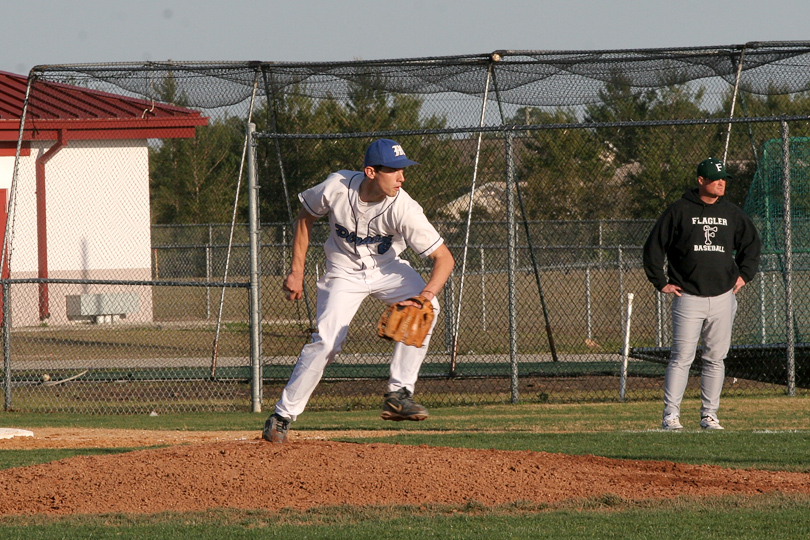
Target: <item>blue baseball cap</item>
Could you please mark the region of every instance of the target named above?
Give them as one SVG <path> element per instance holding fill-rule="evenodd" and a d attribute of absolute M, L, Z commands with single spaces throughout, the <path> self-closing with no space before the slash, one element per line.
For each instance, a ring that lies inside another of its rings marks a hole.
<path fill-rule="evenodd" d="M 400 169 L 413 165 L 418 165 L 418 163 L 407 158 L 405 153 L 401 146 L 395 141 L 388 139 L 378 139 L 369 146 L 365 154 L 364 167 L 375 166 L 383 166 L 396 169 Z"/>

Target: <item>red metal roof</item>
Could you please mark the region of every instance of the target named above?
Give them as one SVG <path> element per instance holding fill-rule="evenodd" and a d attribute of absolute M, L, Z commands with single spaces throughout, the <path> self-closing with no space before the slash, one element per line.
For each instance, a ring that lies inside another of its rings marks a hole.
<path fill-rule="evenodd" d="M 32 87 L 26 117 L 24 140 L 56 140 L 59 130 L 67 131 L 67 138 L 74 140 L 170 138 L 187 138 L 194 137 L 196 127 L 206 125 L 209 120 L 198 111 L 157 102 L 127 97 L 59 83 L 40 81 Z M 0 141 L 16 141 L 19 135 L 20 120 L 28 82 L 27 77 L 0 71 Z"/>

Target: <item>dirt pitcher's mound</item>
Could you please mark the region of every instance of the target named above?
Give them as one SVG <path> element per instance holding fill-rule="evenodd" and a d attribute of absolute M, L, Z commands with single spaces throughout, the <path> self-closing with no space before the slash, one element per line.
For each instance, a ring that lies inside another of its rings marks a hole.
<path fill-rule="evenodd" d="M 611 494 L 629 500 L 715 495 L 751 494 L 775 491 L 810 493 L 810 474 L 725 469 L 712 466 L 696 466 L 662 462 L 629 461 L 587 456 L 572 456 L 547 453 L 404 446 L 388 444 L 359 444 L 322 441 L 300 441 L 281 446 L 255 440 L 216 442 L 135 451 L 123 454 L 76 457 L 46 464 L 0 471 L 0 514 L 90 514 L 120 512 L 198 511 L 215 508 L 270 509 L 294 508 L 301 509 L 332 505 L 385 505 L 458 504 L 475 501 L 488 506 L 518 501 L 549 503 Z"/>

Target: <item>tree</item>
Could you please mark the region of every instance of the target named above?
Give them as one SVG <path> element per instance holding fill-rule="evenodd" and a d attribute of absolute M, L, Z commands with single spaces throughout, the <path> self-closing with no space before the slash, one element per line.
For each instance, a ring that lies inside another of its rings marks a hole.
<path fill-rule="evenodd" d="M 191 224 L 229 222 L 232 215 L 233 201 L 241 157 L 244 134 L 244 122 L 238 118 L 226 116 L 222 119 L 212 120 L 208 126 L 198 127 L 194 139 L 166 139 L 161 141 L 159 147 L 150 149 L 150 193 L 152 222 L 158 224 L 174 223 Z M 183 107 L 188 101 L 178 87 L 176 79 L 171 74 L 159 85 L 159 100 Z"/>
<path fill-rule="evenodd" d="M 592 129 L 575 128 L 571 129 L 556 129 L 532 131 L 530 136 L 522 140 L 518 170 L 519 181 L 527 183 L 524 204 L 531 219 L 594 219 L 611 217 L 614 207 L 605 204 L 605 196 L 611 188 L 612 171 L 610 165 L 611 159 L 597 139 Z M 536 124 L 566 124 L 578 122 L 574 112 L 559 110 L 552 112 L 533 110 L 530 119 Z"/>
<path fill-rule="evenodd" d="M 637 165 L 624 181 L 629 203 L 629 218 L 655 218 L 670 203 L 679 198 L 684 191 L 695 186 L 695 172 L 697 163 L 708 157 L 722 155 L 721 126 L 666 125 L 646 128 L 636 134 L 635 154 L 631 158 Z M 709 116 L 697 104 L 703 101 L 704 89 L 679 84 L 659 89 L 647 107 L 647 120 L 693 119 Z"/>
<path fill-rule="evenodd" d="M 310 97 L 305 85 L 291 86 L 280 92 L 268 77 L 265 84 L 268 100 L 259 107 L 254 116 L 259 131 L 284 133 L 316 134 L 419 130 L 443 127 L 446 123 L 444 118 L 436 115 L 426 116 L 422 115 L 422 99 L 406 94 L 392 94 L 387 90 L 383 77 L 378 71 L 370 71 L 348 82 L 344 101 L 331 96 L 320 99 Z M 289 221 L 298 211 L 297 193 L 325 179 L 328 174 L 341 169 L 362 170 L 364 152 L 370 141 L 367 137 L 332 139 L 264 139 L 259 149 L 260 176 L 262 180 L 261 209 L 263 221 Z M 420 136 L 401 136 L 399 141 L 406 149 L 409 156 L 422 164 L 408 171 L 405 189 L 420 202 L 429 214 L 434 213 L 455 189 L 455 185 L 464 179 L 447 178 L 447 170 L 463 170 L 459 157 L 452 149 L 452 141 Z"/>
<path fill-rule="evenodd" d="M 599 93 L 600 103 L 588 106 L 584 119 L 584 123 L 602 123 L 644 121 L 650 119 L 650 112 L 657 98 L 657 93 L 655 89 L 642 89 L 634 91 L 629 79 L 620 72 L 613 72 L 611 79 Z M 643 142 L 642 138 L 646 128 L 639 127 L 628 127 L 617 130 L 613 128 L 596 128 L 596 134 L 600 141 L 608 141 L 615 160 L 621 163 L 632 163 L 635 159 Z"/>
<path fill-rule="evenodd" d="M 665 206 L 682 195 L 684 190 L 695 186 L 695 165 L 706 157 L 721 155 L 723 148 L 723 125 L 652 125 L 654 121 L 702 118 L 712 115 L 700 107 L 705 95 L 704 88 L 686 84 L 670 84 L 651 89 L 634 89 L 627 78 L 616 72 L 600 93 L 601 102 L 584 107 L 581 121 L 576 111 L 559 109 L 551 112 L 535 109 L 520 109 L 514 116 L 515 123 L 580 125 L 572 128 L 531 131 L 521 156 L 520 179 L 528 181 L 532 216 L 547 219 L 622 218 L 655 218 Z M 652 122 L 648 126 L 624 125 L 589 127 L 593 123 L 631 123 L 641 121 Z"/>

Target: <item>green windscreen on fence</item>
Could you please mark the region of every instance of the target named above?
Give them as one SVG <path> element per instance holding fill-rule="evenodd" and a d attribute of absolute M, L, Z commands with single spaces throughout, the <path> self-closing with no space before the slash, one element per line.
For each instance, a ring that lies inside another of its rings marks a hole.
<path fill-rule="evenodd" d="M 763 254 L 784 254 L 786 225 L 785 188 L 784 146 L 782 139 L 771 139 L 763 144 L 761 156 L 746 200 L 744 209 L 757 223 L 763 242 Z M 795 254 L 806 253 L 810 247 L 810 230 L 807 226 L 810 222 L 810 137 L 791 137 L 789 142 L 790 219 L 787 223 L 791 234 L 792 250 Z"/>

